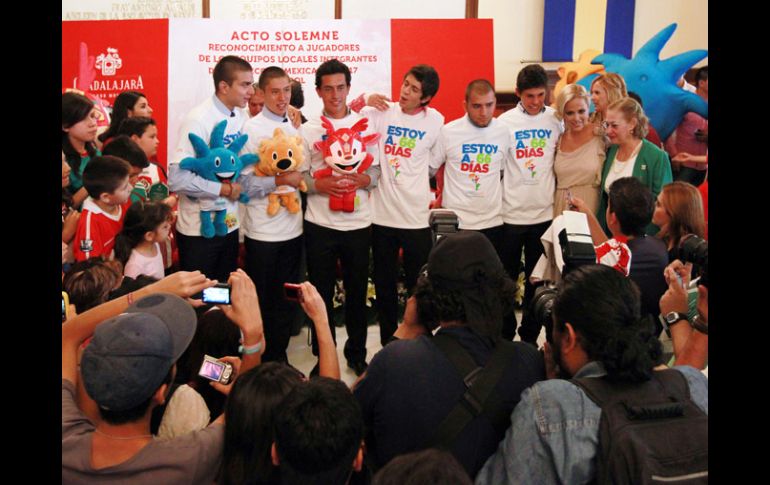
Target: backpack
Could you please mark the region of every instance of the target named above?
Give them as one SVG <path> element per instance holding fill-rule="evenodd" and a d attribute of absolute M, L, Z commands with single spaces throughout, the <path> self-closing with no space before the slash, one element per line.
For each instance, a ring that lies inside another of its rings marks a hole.
<path fill-rule="evenodd" d="M 673 369 L 653 372 L 653 378 L 646 382 L 630 384 L 609 382 L 606 378 L 578 378 L 571 381 L 582 388 L 591 400 L 602 408 L 599 430 L 599 443 L 597 457 L 597 473 L 594 482 L 601 484 L 695 484 L 708 483 L 708 416 L 692 401 L 687 380 L 683 374 Z"/>

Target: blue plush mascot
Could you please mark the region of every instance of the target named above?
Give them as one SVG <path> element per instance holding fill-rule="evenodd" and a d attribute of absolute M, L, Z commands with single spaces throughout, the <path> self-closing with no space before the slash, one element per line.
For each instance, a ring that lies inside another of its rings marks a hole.
<path fill-rule="evenodd" d="M 196 157 L 188 157 L 181 161 L 180 168 L 188 170 L 208 180 L 223 183 L 230 183 L 236 181 L 244 167 L 256 163 L 258 159 L 257 155 L 249 154 L 239 157 L 237 154 L 248 140 L 248 135 L 242 134 L 237 138 L 225 149 L 224 144 L 224 134 L 228 120 L 223 120 L 215 126 L 212 132 L 209 145 L 197 135 L 189 132 L 188 136 L 195 151 Z M 227 210 L 227 200 L 221 196 L 214 199 L 200 199 L 201 236 L 211 239 L 214 235 L 221 236 L 227 235 L 227 226 L 225 221 Z M 239 201 L 246 203 L 250 198 L 244 193 L 240 193 Z M 212 211 L 214 214 L 213 223 L 211 215 Z"/>

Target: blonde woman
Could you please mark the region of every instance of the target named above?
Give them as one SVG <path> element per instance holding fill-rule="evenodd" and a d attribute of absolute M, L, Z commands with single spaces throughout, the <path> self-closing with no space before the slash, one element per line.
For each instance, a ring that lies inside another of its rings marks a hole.
<path fill-rule="evenodd" d="M 594 213 L 598 210 L 602 169 L 605 158 L 606 143 L 597 125 L 589 121 L 589 95 L 583 86 L 572 84 L 562 89 L 557 97 L 555 117 L 564 122 L 565 130 L 558 142 L 554 165 L 556 180 L 556 190 L 554 204 L 554 218 L 569 207 L 567 196 L 576 196 L 583 200 L 589 209 Z"/>
<path fill-rule="evenodd" d="M 651 191 L 656 199 L 665 184 L 672 182 L 671 166 L 667 153 L 644 139 L 648 131 L 649 121 L 638 102 L 627 97 L 608 105 L 606 113 L 606 118 L 603 124 L 607 136 L 611 144 L 608 150 L 602 173 L 600 205 L 596 215 L 603 229 L 607 232 L 605 217 L 609 187 L 615 180 L 624 177 L 633 176 L 641 180 Z M 654 236 L 659 228 L 651 224 L 647 229 L 647 234 Z"/>
<path fill-rule="evenodd" d="M 615 73 L 606 73 L 595 78 L 591 84 L 591 89 L 590 93 L 595 109 L 590 118 L 590 120 L 600 126 L 605 119 L 607 109 L 609 105 L 628 96 L 626 84 L 622 76 Z"/>

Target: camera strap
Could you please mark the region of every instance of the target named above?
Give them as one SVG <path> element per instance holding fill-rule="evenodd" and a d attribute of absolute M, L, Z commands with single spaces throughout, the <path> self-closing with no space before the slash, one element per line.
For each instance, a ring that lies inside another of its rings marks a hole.
<path fill-rule="evenodd" d="M 506 365 L 514 359 L 515 345 L 511 341 L 498 340 L 494 350 L 484 367 L 478 366 L 467 350 L 449 335 L 438 333 L 432 338 L 433 342 L 452 363 L 458 373 L 462 378 L 466 389 L 456 405 L 442 421 L 428 443 L 431 446 L 450 450 L 458 436 L 475 417 L 484 414 L 495 428 L 507 428 L 510 415 L 504 408 L 501 400 L 494 388 L 500 380 Z"/>

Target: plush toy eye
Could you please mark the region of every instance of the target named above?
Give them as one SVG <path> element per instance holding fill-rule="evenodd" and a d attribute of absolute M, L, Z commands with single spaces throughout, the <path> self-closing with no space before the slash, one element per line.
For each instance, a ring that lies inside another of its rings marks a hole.
<path fill-rule="evenodd" d="M 342 151 L 340 150 L 338 150 L 337 155 L 338 153 L 338 157 L 342 157 Z"/>
<path fill-rule="evenodd" d="M 214 160 L 214 164 L 216 168 L 220 167 L 221 163 L 221 161 L 219 157 L 216 157 Z"/>
<path fill-rule="evenodd" d="M 235 157 L 233 156 L 231 156 L 231 163 L 234 167 L 236 164 Z"/>
<path fill-rule="evenodd" d="M 355 147 L 353 150 L 353 155 L 355 156 L 357 154 L 357 150 Z"/>
<path fill-rule="evenodd" d="M 272 155 L 272 157 L 274 161 L 278 159 L 278 157 L 277 152 L 273 152 Z"/>
<path fill-rule="evenodd" d="M 292 158 L 293 157 L 293 153 L 292 150 L 289 149 L 287 153 L 288 154 L 288 158 Z"/>

